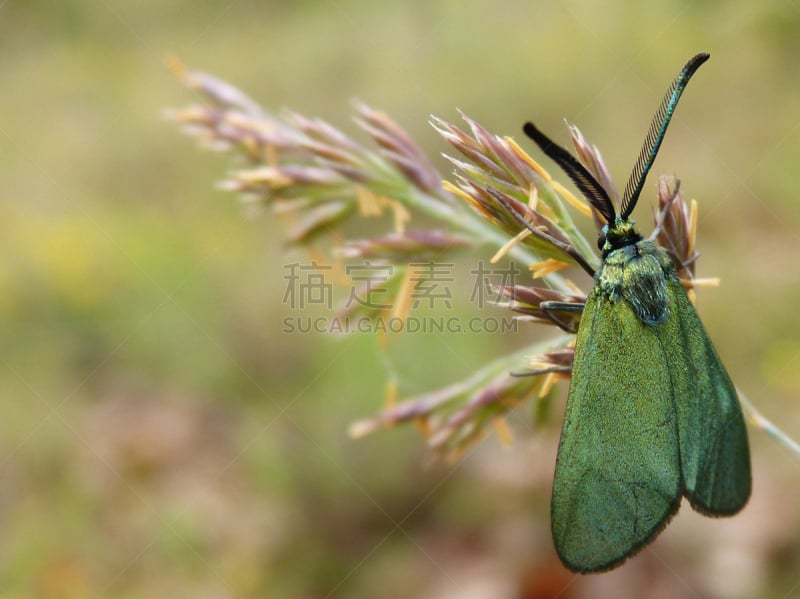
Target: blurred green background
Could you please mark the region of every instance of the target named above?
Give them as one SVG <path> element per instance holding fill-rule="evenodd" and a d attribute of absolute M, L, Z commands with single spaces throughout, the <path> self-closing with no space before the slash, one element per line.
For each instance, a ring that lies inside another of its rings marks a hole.
<path fill-rule="evenodd" d="M 736 383 L 765 414 L 800 439 L 800 320 L 800 233 L 800 6 L 795 2 L 560 2 L 417 0 L 378 3 L 365 1 L 37 1 L 0 4 L 0 477 L 0 597 L 82 598 L 87 597 L 471 597 L 788 597 L 800 595 L 800 461 L 759 432 L 752 432 L 755 489 L 750 505 L 735 519 L 707 520 L 685 508 L 654 545 L 613 574 L 576 578 L 558 565 L 549 538 L 549 493 L 560 417 L 532 433 L 530 404 L 515 414 L 516 444 L 508 451 L 490 436 L 458 464 L 429 464 L 421 437 L 409 427 L 350 441 L 348 423 L 379 410 L 389 372 L 401 372 L 400 394 L 409 396 L 457 380 L 475 367 L 542 334 L 534 327 L 512 336 L 408 336 L 382 351 L 377 338 L 282 334 L 284 265 L 308 258 L 301 250 L 283 250 L 281 229 L 268 215 L 250 219 L 234 197 L 213 188 L 233 162 L 226 156 L 203 152 L 162 118 L 163 110 L 195 101 L 162 64 L 166 54 L 232 82 L 269 109 L 288 107 L 356 132 L 349 119 L 354 96 L 386 111 L 416 138 L 445 173 L 444 143 L 427 123 L 430 113 L 455 121 L 459 107 L 494 132 L 517 136 L 528 118 L 566 144 L 565 116 L 601 149 L 618 184 L 623 185 L 661 95 L 686 59 L 701 49 L 712 53 L 682 101 L 654 171 L 680 175 L 683 193 L 700 201 L 700 276 L 720 276 L 722 286 L 699 291 L 700 314 Z"/>

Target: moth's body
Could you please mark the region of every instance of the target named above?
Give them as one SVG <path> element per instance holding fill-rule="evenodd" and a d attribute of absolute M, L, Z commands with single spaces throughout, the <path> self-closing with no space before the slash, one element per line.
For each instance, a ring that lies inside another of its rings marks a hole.
<path fill-rule="evenodd" d="M 656 114 L 617 210 L 609 192 L 585 166 L 528 122 L 523 130 L 566 172 L 605 223 L 598 244 L 604 259 L 594 277 L 596 282 L 586 301 L 578 330 L 569 394 L 555 471 L 551 513 L 553 537 L 558 555 L 567 567 L 579 573 L 612 569 L 653 540 L 677 510 L 684 496 L 696 510 L 711 516 L 733 515 L 747 503 L 751 488 L 749 450 L 743 415 L 735 390 L 666 252 L 637 233 L 630 218 L 678 101 L 691 76 L 710 56 L 702 52 L 689 60 L 670 87 Z M 522 221 L 535 235 L 539 231 Z"/>
<path fill-rule="evenodd" d="M 653 539 L 675 513 L 684 494 L 698 511 L 711 515 L 725 515 L 738 512 L 750 495 L 749 453 L 743 419 L 734 388 L 664 250 L 637 236 L 635 241 L 604 251 L 605 259 L 595 276 L 595 285 L 587 299 L 577 337 L 571 385 L 557 461 L 552 504 L 553 535 L 561 558 L 574 570 L 586 572 L 612 568 Z"/>

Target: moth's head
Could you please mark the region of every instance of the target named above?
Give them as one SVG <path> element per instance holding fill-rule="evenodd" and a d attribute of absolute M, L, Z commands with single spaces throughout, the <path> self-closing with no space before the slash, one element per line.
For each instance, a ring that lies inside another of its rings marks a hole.
<path fill-rule="evenodd" d="M 610 252 L 639 242 L 642 238 L 634 229 L 634 222 L 628 219 L 635 207 L 649 171 L 655 159 L 677 104 L 689 80 L 696 71 L 710 56 L 706 53 L 699 53 L 689 60 L 668 89 L 657 111 L 625 189 L 618 212 L 608 192 L 592 173 L 565 149 L 555 143 L 530 122 L 525 124 L 524 131 L 539 147 L 546 154 L 558 164 L 581 191 L 606 224 L 602 230 L 597 244 L 604 257 Z"/>
<path fill-rule="evenodd" d="M 598 247 L 604 258 L 610 252 L 623 247 L 637 243 L 642 240 L 642 236 L 634 229 L 635 221 L 618 216 L 616 216 L 613 223 L 606 224 L 601 230 L 598 240 Z"/>

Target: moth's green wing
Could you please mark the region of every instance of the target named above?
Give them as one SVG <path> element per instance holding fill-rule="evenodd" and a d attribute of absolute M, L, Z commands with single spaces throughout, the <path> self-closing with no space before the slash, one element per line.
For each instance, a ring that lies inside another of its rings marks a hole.
<path fill-rule="evenodd" d="M 659 333 L 672 373 L 672 383 L 678 420 L 682 471 L 686 496 L 696 510 L 709 515 L 730 515 L 739 511 L 748 500 L 751 489 L 750 458 L 745 422 L 735 389 L 685 291 L 679 281 L 673 275 L 667 282 L 671 314 Z"/>
<path fill-rule="evenodd" d="M 570 569 L 580 572 L 600 571 L 614 567 L 652 540 L 678 509 L 681 495 L 680 461 L 678 447 L 678 426 L 672 398 L 669 363 L 654 328 L 643 324 L 626 301 L 613 301 L 595 287 L 587 301 L 579 328 L 570 389 L 555 472 L 551 514 L 553 537 L 559 556 Z"/>

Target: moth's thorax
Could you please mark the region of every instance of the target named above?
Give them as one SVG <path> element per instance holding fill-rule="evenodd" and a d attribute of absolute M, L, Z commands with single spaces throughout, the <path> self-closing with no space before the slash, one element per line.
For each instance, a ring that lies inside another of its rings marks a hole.
<path fill-rule="evenodd" d="M 643 240 L 639 237 L 639 242 L 628 243 L 604 253 L 604 261 L 596 275 L 596 290 L 612 301 L 624 300 L 629 304 L 641 322 L 650 325 L 659 325 L 664 323 L 668 316 L 668 303 L 667 282 L 669 277 L 674 276 L 674 269 L 668 255 L 651 241 Z"/>

